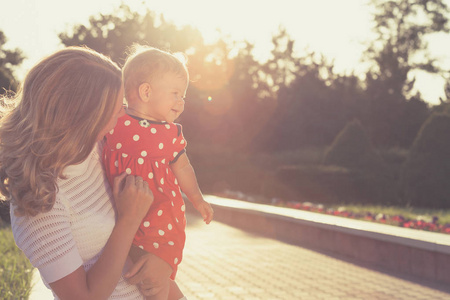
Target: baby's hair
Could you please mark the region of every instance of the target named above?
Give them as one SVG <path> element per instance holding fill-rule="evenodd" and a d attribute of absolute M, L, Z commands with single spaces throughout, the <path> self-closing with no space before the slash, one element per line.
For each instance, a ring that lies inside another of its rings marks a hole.
<path fill-rule="evenodd" d="M 187 56 L 182 52 L 172 53 L 148 46 L 137 44 L 135 44 L 130 47 L 127 58 L 122 70 L 125 96 L 127 100 L 134 99 L 138 94 L 138 90 L 140 85 L 145 82 L 151 83 L 155 78 L 161 78 L 164 74 L 171 73 L 184 77 L 188 82 L 189 76 L 187 68 Z"/>

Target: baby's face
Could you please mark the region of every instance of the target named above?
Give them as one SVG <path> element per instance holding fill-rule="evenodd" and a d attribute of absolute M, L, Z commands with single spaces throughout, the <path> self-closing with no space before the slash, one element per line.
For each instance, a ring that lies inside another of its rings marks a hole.
<path fill-rule="evenodd" d="M 151 84 L 151 89 L 150 100 L 148 104 L 146 115 L 153 118 L 153 121 L 166 122 L 174 122 L 181 114 L 184 110 L 184 99 L 188 85 L 187 78 L 174 73 L 166 73 L 159 79 L 153 80 Z"/>

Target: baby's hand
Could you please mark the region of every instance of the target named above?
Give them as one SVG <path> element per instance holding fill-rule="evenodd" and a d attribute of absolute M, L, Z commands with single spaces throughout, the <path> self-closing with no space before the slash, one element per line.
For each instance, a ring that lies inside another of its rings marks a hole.
<path fill-rule="evenodd" d="M 208 224 L 210 223 L 213 218 L 214 212 L 210 204 L 204 200 L 203 199 L 194 205 L 197 210 L 199 211 L 202 216 L 205 223 Z"/>

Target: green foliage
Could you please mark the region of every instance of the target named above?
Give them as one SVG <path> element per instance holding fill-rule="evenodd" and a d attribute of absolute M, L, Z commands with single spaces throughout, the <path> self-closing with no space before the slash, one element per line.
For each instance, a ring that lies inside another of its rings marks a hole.
<path fill-rule="evenodd" d="M 345 127 L 337 136 L 332 144 L 326 152 L 323 161 L 324 165 L 334 165 L 346 168 L 351 171 L 350 175 L 353 186 L 348 188 L 358 193 L 359 201 L 363 203 L 379 203 L 388 204 L 396 202 L 396 188 L 395 184 L 396 176 L 396 172 L 388 167 L 382 159 L 378 152 L 374 150 L 368 137 L 360 122 L 355 119 Z M 349 198 L 344 202 L 353 202 Z"/>
<path fill-rule="evenodd" d="M 277 167 L 275 174 L 266 177 L 262 184 L 263 188 L 263 195 L 272 198 L 279 198 L 291 201 L 304 201 L 325 204 L 370 204 L 391 205 L 396 202 L 395 193 L 396 195 L 395 185 L 386 174 L 379 174 L 371 172 L 359 170 L 352 170 L 345 168 L 331 165 L 327 166 L 323 165 L 314 165 L 306 166 L 302 165 L 292 166 Z"/>
<path fill-rule="evenodd" d="M 274 173 L 265 177 L 262 183 L 263 189 L 263 194 L 265 197 L 282 199 L 290 201 L 304 201 L 323 204 L 346 203 L 350 203 L 360 199 L 354 185 L 351 171 L 345 168 L 334 166 L 328 166 L 312 165 L 308 166 L 296 165 L 298 166 L 291 165 L 289 166 L 281 166 L 276 169 Z"/>
<path fill-rule="evenodd" d="M 395 1 L 371 0 L 375 9 L 374 18 L 374 30 L 377 35 L 377 39 L 370 43 L 364 57 L 368 61 L 374 63 L 372 69 L 366 74 L 366 108 L 363 119 L 369 134 L 376 146 L 393 146 L 410 147 L 421 125 L 428 116 L 428 108 L 421 98 L 420 94 L 414 94 L 415 78 L 411 76 L 411 71 L 422 71 L 437 74 L 443 74 L 436 63 L 436 59 L 431 57 L 427 49 L 428 45 L 426 41 L 427 36 L 439 32 L 448 33 L 448 8 L 443 0 L 399 0 Z M 408 105 L 407 101 L 413 97 L 417 99 L 415 105 Z"/>
<path fill-rule="evenodd" d="M 448 183 L 450 176 L 450 141 L 449 137 L 450 129 L 450 115 L 446 114 L 433 114 L 423 125 L 411 149 L 407 160 L 402 170 L 401 185 L 402 198 L 404 203 L 414 207 L 437 208 L 450 208 L 450 186 Z"/>
<path fill-rule="evenodd" d="M 335 139 L 325 154 L 323 162 L 327 165 L 335 165 L 351 169 L 372 169 L 383 163 L 380 157 L 374 150 L 368 136 L 359 121 L 355 120 L 345 126 Z"/>
<path fill-rule="evenodd" d="M 373 172 L 358 170 L 352 170 L 334 165 L 326 166 L 319 163 L 324 150 L 314 149 L 291 151 L 274 155 L 253 153 L 249 154 L 236 153 L 228 149 L 208 146 L 190 145 L 188 152 L 189 157 L 195 169 L 201 189 L 206 193 L 221 193 L 227 190 L 243 192 L 248 195 L 257 196 L 268 201 L 273 198 L 277 198 L 292 201 L 306 201 L 327 204 L 357 203 L 361 204 L 374 203 L 389 205 L 395 203 L 396 187 L 393 178 L 379 174 L 375 176 Z"/>
<path fill-rule="evenodd" d="M 14 76 L 14 68 L 20 65 L 24 58 L 21 51 L 17 49 L 13 50 L 8 50 L 4 48 L 4 44 L 6 43 L 7 39 L 4 33 L 0 29 L 0 94 L 2 94 L 7 90 L 11 90 L 16 91 L 18 86 L 18 82 Z"/>
<path fill-rule="evenodd" d="M 31 291 L 32 267 L 29 261 L 16 245 L 10 227 L 5 225 L 0 220 L 0 253 L 2 253 L 2 257 L 0 261 L 0 292 L 1 298 L 7 300 L 28 299 Z"/>
<path fill-rule="evenodd" d="M 89 18 L 89 26 L 77 25 L 68 33 L 60 33 L 59 37 L 62 43 L 67 46 L 72 46 L 85 45 L 102 53 L 109 56 L 115 61 L 119 63 L 123 63 L 126 53 L 128 47 L 134 43 L 138 43 L 148 45 L 175 52 L 178 51 L 184 51 L 190 47 L 204 44 L 203 40 L 199 31 L 188 26 L 179 29 L 172 23 L 168 22 L 162 17 L 148 10 L 143 13 L 133 11 L 125 4 L 123 4 L 112 13 L 108 15 L 100 14 Z"/>

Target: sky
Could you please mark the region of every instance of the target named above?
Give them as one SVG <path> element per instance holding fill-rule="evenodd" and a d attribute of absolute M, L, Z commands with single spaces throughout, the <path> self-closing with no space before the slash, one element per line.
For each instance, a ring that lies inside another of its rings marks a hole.
<path fill-rule="evenodd" d="M 190 25 L 199 29 L 206 40 L 213 42 L 218 35 L 218 31 L 237 41 L 247 40 L 255 45 L 255 57 L 263 61 L 269 57 L 271 48 L 271 38 L 282 25 L 295 42 L 295 50 L 300 55 L 307 49 L 319 52 L 334 62 L 336 72 L 344 74 L 362 74 L 369 66 L 361 61 L 361 56 L 366 47 L 367 42 L 373 39 L 371 9 L 367 0 L 276 0 L 127 0 L 126 2 L 132 9 L 141 10 L 148 8 L 152 11 L 163 14 L 166 20 L 174 23 L 179 26 Z M 16 74 L 18 78 L 22 79 L 26 71 L 43 57 L 62 47 L 59 41 L 58 33 L 64 32 L 78 24 L 88 24 L 89 17 L 101 13 L 111 13 L 123 0 L 0 0 L 1 17 L 0 27 L 9 41 L 3 46 L 7 49 L 20 48 L 27 58 Z M 425 100 L 432 104 L 439 103 L 439 97 L 443 96 L 443 79 L 437 76 L 427 76 L 423 74 L 417 74 L 417 85 Z M 450 35 L 441 35 L 430 40 L 430 52 L 440 60 L 440 65 L 450 67 Z"/>

